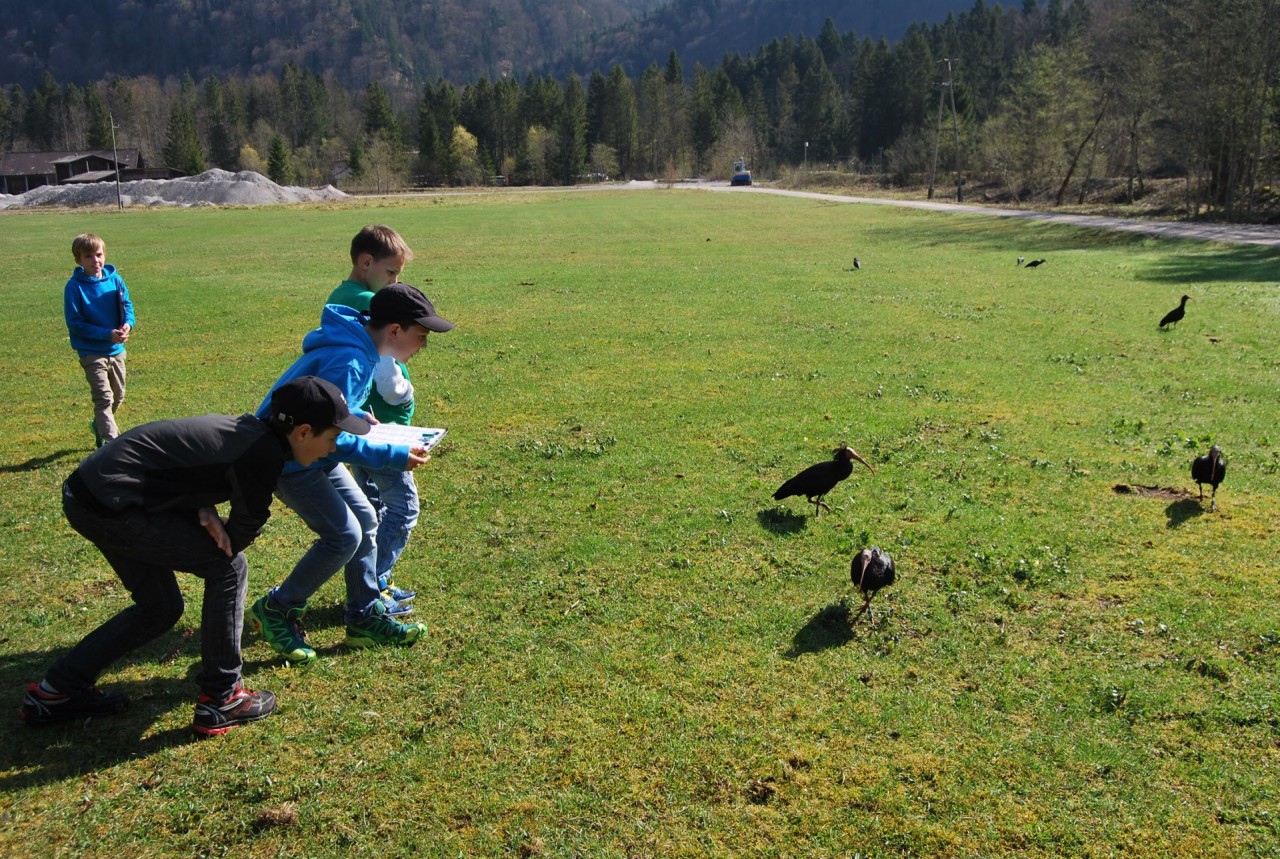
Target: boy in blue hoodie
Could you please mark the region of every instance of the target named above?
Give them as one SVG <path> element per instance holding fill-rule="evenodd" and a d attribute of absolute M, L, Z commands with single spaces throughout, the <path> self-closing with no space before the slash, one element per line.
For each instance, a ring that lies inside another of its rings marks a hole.
<path fill-rule="evenodd" d="M 347 462 L 368 468 L 412 470 L 430 458 L 424 452 L 399 445 L 373 443 L 345 432 L 339 436 L 334 454 L 308 467 L 288 465 L 277 484 L 276 495 L 299 516 L 318 537 L 283 583 L 255 602 L 248 611 L 249 623 L 291 664 L 314 662 L 317 654 L 307 643 L 301 622 L 309 598 L 338 570 L 344 568 L 347 596 L 344 609 L 348 646 L 411 645 L 427 632 L 424 624 L 403 624 L 390 616 L 380 595 L 375 568 L 378 519 L 375 510 L 342 463 Z M 425 344 L 428 333 L 452 330 L 454 324 L 440 317 L 429 300 L 415 287 L 397 283 L 379 290 L 371 299 L 368 315 L 340 305 L 325 305 L 319 327 L 303 339 L 303 353 L 272 388 L 301 375 L 315 375 L 337 385 L 349 403 L 365 403 L 369 396 L 375 371 L 383 354 L 405 363 Z M 257 412 L 261 418 L 269 414 L 270 393 Z M 371 424 L 378 422 L 372 414 L 364 414 Z"/>
<path fill-rule="evenodd" d="M 72 248 L 78 265 L 64 290 L 64 311 L 72 348 L 76 350 L 90 387 L 95 413 L 91 426 L 97 447 L 120 434 L 113 416 L 124 400 L 126 383 L 125 360 L 125 345 L 135 324 L 134 310 L 124 280 L 118 275 L 114 266 L 105 264 L 105 243 L 96 235 L 87 232 L 74 238 Z"/>

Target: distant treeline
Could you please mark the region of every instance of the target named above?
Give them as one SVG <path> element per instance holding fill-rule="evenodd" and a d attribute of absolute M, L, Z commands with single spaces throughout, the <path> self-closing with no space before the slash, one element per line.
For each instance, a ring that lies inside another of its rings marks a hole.
<path fill-rule="evenodd" d="M 762 175 L 800 167 L 874 171 L 892 182 L 923 184 L 933 176 L 948 195 L 959 185 L 996 181 L 1016 196 L 1060 203 L 1082 200 L 1099 177 L 1119 178 L 1128 197 L 1138 197 L 1149 177 L 1185 177 L 1188 212 L 1211 208 L 1226 218 L 1247 219 L 1271 197 L 1268 185 L 1277 168 L 1277 79 L 1280 56 L 1280 11 L 1271 0 L 1053 0 L 1006 10 L 977 0 L 969 11 L 937 24 L 911 26 L 899 43 L 861 39 L 828 21 L 816 38 L 777 38 L 753 54 L 726 54 L 716 66 L 684 69 L 675 50 L 633 79 L 619 66 L 560 81 L 548 76 L 476 80 L 461 86 L 440 78 L 416 90 L 375 82 L 355 91 L 290 63 L 277 75 L 169 79 L 120 77 L 81 87 L 46 77 L 36 89 L 0 88 L 0 149 L 66 149 L 110 147 L 110 113 L 118 128 L 118 142 L 189 173 L 209 167 L 257 169 L 279 180 L 315 184 L 333 181 L 335 164 L 342 184 L 369 188 L 486 183 L 501 175 L 510 183 L 573 184 L 592 174 L 626 177 L 724 176 L 740 154 Z"/>

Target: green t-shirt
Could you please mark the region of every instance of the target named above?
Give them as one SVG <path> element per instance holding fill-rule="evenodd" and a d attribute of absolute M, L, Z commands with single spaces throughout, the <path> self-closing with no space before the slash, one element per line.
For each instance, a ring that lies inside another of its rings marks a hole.
<path fill-rule="evenodd" d="M 412 397 L 402 404 L 391 406 L 380 396 L 375 386 L 363 408 L 367 411 L 371 411 L 380 422 L 411 425 L 415 403 Z M 326 303 L 346 306 L 366 314 L 374 292 L 364 285 L 347 279 L 332 292 Z M 396 361 L 405 379 L 411 381 L 407 366 L 402 362 Z"/>

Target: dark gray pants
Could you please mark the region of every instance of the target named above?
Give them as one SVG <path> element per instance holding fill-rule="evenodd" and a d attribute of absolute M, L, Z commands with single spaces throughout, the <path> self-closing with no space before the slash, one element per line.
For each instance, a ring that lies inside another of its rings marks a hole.
<path fill-rule="evenodd" d="M 240 647 L 248 568 L 242 552 L 228 558 L 199 523 L 194 511 L 150 513 L 138 507 L 117 515 L 80 501 L 64 486 L 63 507 L 67 520 L 76 531 L 95 544 L 130 593 L 135 603 L 103 623 L 51 666 L 46 679 L 59 691 L 70 695 L 93 686 L 102 672 L 118 658 L 169 631 L 182 615 L 185 606 L 174 571 L 188 572 L 205 580 L 201 627 L 202 669 L 196 679 L 202 692 L 223 701 L 240 680 L 242 662 Z"/>

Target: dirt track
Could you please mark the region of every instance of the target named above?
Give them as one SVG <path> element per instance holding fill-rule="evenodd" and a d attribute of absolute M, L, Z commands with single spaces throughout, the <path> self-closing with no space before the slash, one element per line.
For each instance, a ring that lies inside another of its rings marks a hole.
<path fill-rule="evenodd" d="M 823 193 L 795 191 L 758 186 L 732 188 L 726 183 L 698 183 L 692 187 L 709 190 L 742 193 L 764 193 L 815 199 L 829 202 L 886 205 L 970 214 L 1049 221 L 1089 228 L 1114 230 L 1174 238 L 1280 247 L 1280 227 L 1243 225 L 1147 221 L 1114 217 L 1090 216 L 1037 211 L 974 206 L 950 203 L 857 197 Z"/>

